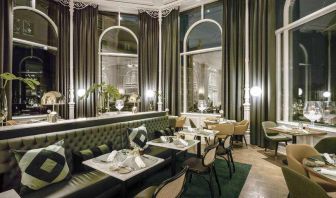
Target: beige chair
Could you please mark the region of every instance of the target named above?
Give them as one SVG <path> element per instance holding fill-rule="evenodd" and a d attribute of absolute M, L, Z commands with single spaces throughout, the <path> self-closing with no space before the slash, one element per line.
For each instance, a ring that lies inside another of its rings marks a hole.
<path fill-rule="evenodd" d="M 217 124 L 212 127 L 212 130 L 219 131 L 215 136 L 215 141 L 219 139 L 224 139 L 233 135 L 234 134 L 235 126 L 233 124 L 229 123 L 225 123 L 221 124 Z"/>
<path fill-rule="evenodd" d="M 176 131 L 178 131 L 182 130 L 186 121 L 186 116 L 181 116 L 177 118 L 176 121 L 175 127 Z"/>
<path fill-rule="evenodd" d="M 213 126 L 217 124 L 218 117 L 206 117 L 204 120 L 205 127 L 204 128 L 208 129 L 212 129 Z"/>
<path fill-rule="evenodd" d="M 218 178 L 215 167 L 215 164 L 216 154 L 219 143 L 216 143 L 216 144 L 208 146 L 205 150 L 204 155 L 203 153 L 203 158 L 192 157 L 188 159 L 184 162 L 184 165 L 188 166 L 189 168 L 190 175 L 189 182 L 191 182 L 192 176 L 193 174 L 204 175 L 208 175 L 210 176 L 209 181 L 205 179 L 208 182 L 212 198 L 214 197 L 213 180 L 213 176 L 214 176 L 219 189 L 219 193 L 221 196 L 221 190 Z"/>
<path fill-rule="evenodd" d="M 152 186 L 147 188 L 136 195 L 135 198 L 176 198 L 180 197 L 184 190 L 184 186 L 185 184 L 188 167 L 186 166 L 182 171 L 173 177 L 165 181 L 159 186 Z"/>
<path fill-rule="evenodd" d="M 328 192 L 332 192 L 336 191 L 336 186 L 328 182 L 317 176 L 313 175 L 309 175 L 302 163 L 303 159 L 306 158 L 314 156 L 320 155 L 318 151 L 314 148 L 309 145 L 303 144 L 293 144 L 286 146 L 286 152 L 288 163 L 288 167 L 300 174 L 309 177 L 314 181 L 317 183 Z"/>
<path fill-rule="evenodd" d="M 235 123 L 234 132 L 234 136 L 242 137 L 244 140 L 247 147 L 247 142 L 245 136 L 247 129 L 248 131 L 249 125 L 249 121 L 247 120 L 242 120 L 241 122 Z"/>

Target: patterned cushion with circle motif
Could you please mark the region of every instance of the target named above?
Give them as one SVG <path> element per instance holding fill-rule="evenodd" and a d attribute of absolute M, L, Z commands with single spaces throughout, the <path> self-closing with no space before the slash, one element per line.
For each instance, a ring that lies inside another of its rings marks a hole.
<path fill-rule="evenodd" d="M 132 148 L 138 148 L 145 149 L 149 146 L 146 144 L 148 140 L 148 135 L 147 130 L 144 124 L 139 127 L 135 128 L 130 128 L 128 129 L 129 139 L 130 144 Z"/>
<path fill-rule="evenodd" d="M 18 163 L 21 173 L 21 185 L 20 194 L 22 195 L 28 192 L 40 189 L 47 186 L 70 178 L 71 176 L 65 155 L 65 151 L 63 147 L 64 140 L 55 143 L 44 148 L 33 149 L 27 151 L 17 150 L 12 150 Z"/>

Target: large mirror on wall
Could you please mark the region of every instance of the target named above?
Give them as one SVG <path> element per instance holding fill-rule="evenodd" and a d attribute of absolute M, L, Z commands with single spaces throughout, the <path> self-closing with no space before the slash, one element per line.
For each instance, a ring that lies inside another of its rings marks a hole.
<path fill-rule="evenodd" d="M 332 126 L 336 126 L 336 58 L 336 12 L 332 12 L 289 31 L 289 69 L 289 76 L 290 88 L 289 99 L 290 121 L 308 121 L 307 117 L 304 116 L 303 112 L 304 106 L 307 101 L 320 101 L 321 107 L 323 110 L 321 119 L 317 120 L 317 123 Z"/>

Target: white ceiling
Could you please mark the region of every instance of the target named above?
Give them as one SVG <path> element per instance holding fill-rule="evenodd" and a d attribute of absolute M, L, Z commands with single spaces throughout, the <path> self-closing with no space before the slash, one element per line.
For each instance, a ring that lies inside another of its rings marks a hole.
<path fill-rule="evenodd" d="M 116 12 L 131 13 L 138 13 L 139 8 L 140 9 L 163 9 L 167 7 L 172 7 L 179 6 L 181 11 L 185 10 L 205 4 L 211 2 L 218 1 L 216 0 L 79 0 L 83 2 L 88 2 L 98 4 L 100 10 Z"/>

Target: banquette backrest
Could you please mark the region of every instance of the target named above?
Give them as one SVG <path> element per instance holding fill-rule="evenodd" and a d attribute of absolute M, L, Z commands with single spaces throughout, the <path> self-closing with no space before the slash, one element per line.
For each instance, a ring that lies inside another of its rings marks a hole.
<path fill-rule="evenodd" d="M 134 128 L 145 124 L 150 139 L 154 139 L 154 131 L 169 127 L 169 123 L 168 116 L 157 117 L 123 122 L 78 129 L 37 135 L 33 136 L 20 137 L 11 139 L 0 140 L 0 174 L 2 190 L 10 188 L 14 180 L 18 180 L 17 175 L 18 170 L 16 161 L 11 151 L 12 150 L 29 150 L 29 149 L 45 147 L 58 141 L 63 140 L 67 158 L 68 164 L 71 170 L 73 170 L 73 161 L 72 154 L 74 151 L 78 151 L 100 145 L 106 143 L 111 142 L 113 146 L 113 149 L 118 149 L 126 148 L 129 146 L 127 128 Z"/>

